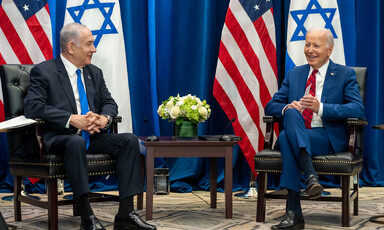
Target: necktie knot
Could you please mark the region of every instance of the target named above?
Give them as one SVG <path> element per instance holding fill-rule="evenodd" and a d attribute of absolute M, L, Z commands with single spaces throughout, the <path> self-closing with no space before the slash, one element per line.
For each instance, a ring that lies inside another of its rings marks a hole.
<path fill-rule="evenodd" d="M 314 76 L 318 73 L 318 69 L 313 69 L 312 75 L 314 75 Z"/>

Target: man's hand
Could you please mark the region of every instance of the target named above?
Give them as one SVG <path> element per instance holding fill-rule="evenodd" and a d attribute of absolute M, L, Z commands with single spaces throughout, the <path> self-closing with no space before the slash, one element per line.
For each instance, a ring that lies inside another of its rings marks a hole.
<path fill-rule="evenodd" d="M 84 115 L 80 115 L 74 114 L 71 116 L 70 122 L 70 126 L 71 125 L 79 129 L 88 131 L 90 134 L 99 133 L 101 128 L 102 130 L 108 123 L 108 119 L 104 116 L 94 113 L 90 110 L 88 113 Z"/>
<path fill-rule="evenodd" d="M 297 101 L 294 101 L 286 107 L 286 109 L 291 108 L 297 109 L 298 111 L 302 112 L 302 108 L 301 104 Z"/>
<path fill-rule="evenodd" d="M 320 106 L 320 104 L 316 97 L 315 97 L 311 95 L 305 95 L 304 97 L 300 99 L 300 103 L 303 109 L 306 108 L 310 109 L 311 110 L 316 113 L 318 113 Z"/>
<path fill-rule="evenodd" d="M 87 130 L 89 132 L 92 134 L 96 133 L 95 132 L 99 133 L 101 129 L 102 129 L 108 124 L 108 120 L 107 117 L 94 113 L 91 111 L 84 116 L 89 119 Z"/>

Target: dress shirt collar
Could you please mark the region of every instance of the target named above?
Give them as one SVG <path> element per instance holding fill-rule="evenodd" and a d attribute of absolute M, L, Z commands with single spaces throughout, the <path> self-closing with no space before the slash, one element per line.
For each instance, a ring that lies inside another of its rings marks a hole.
<path fill-rule="evenodd" d="M 60 55 L 61 59 L 69 76 L 75 76 L 73 75 L 78 76 L 76 75 L 76 71 L 78 68 L 69 61 L 61 54 Z M 82 68 L 79 69 L 82 71 Z"/>
<path fill-rule="evenodd" d="M 325 77 L 328 69 L 329 63 L 329 59 L 325 64 L 318 69 L 318 74 L 319 72 L 321 76 Z M 311 65 L 310 68 L 309 75 L 312 74 L 313 68 Z"/>

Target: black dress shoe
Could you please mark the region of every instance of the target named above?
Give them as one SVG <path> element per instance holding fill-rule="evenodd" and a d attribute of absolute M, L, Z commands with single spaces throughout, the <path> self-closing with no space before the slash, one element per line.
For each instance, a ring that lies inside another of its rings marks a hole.
<path fill-rule="evenodd" d="M 306 180 L 305 182 L 306 186 L 305 192 L 309 197 L 311 199 L 315 199 L 321 197 L 321 194 L 323 190 L 323 186 L 321 185 L 320 184 L 316 176 L 314 175 L 310 175 Z"/>
<path fill-rule="evenodd" d="M 142 220 L 138 214 L 134 212 L 132 212 L 127 215 L 127 216 L 122 217 L 117 215 L 115 217 L 114 226 L 114 230 L 126 230 L 130 229 L 135 230 L 156 230 L 157 228 L 153 225 L 149 224 Z"/>
<path fill-rule="evenodd" d="M 105 230 L 104 226 L 101 223 L 97 218 L 96 216 L 92 215 L 89 216 L 89 217 L 84 220 L 81 221 L 81 224 L 80 229 L 83 230 Z"/>
<path fill-rule="evenodd" d="M 277 225 L 272 226 L 271 229 L 275 230 L 284 229 L 290 229 L 294 230 L 299 229 L 304 229 L 305 223 L 303 217 L 296 217 L 294 213 L 292 211 L 288 211 L 284 216 L 285 218 Z"/>

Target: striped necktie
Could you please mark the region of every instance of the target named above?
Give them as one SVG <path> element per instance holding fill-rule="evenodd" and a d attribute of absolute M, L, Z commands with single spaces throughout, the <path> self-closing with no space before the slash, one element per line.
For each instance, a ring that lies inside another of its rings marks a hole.
<path fill-rule="evenodd" d="M 81 70 L 79 69 L 76 70 L 77 76 L 77 83 L 79 94 L 81 109 L 81 115 L 84 115 L 89 112 L 88 103 L 88 102 L 85 90 L 81 77 Z M 82 132 L 82 136 L 86 143 L 86 145 L 87 149 L 88 149 L 90 141 L 90 133 L 86 131 L 83 130 Z"/>
<path fill-rule="evenodd" d="M 310 84 L 310 87 L 309 94 L 315 97 L 316 93 L 316 73 L 319 71 L 316 69 L 314 69 L 312 73 L 308 79 L 306 86 L 306 89 Z M 305 120 L 305 126 L 307 129 L 311 129 L 311 124 L 313 116 L 313 111 L 309 109 L 305 108 L 307 109 L 304 109 L 303 113 L 302 113 Z"/>

